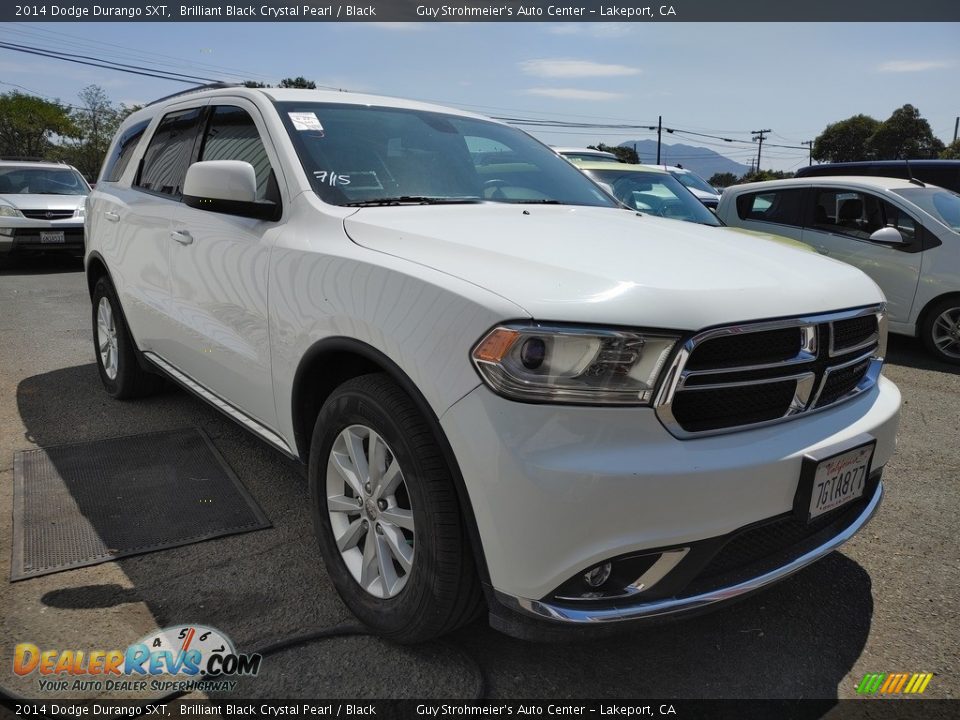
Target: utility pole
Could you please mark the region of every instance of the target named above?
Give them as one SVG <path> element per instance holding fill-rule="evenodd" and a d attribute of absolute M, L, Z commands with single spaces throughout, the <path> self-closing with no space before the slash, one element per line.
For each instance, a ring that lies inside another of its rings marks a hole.
<path fill-rule="evenodd" d="M 773 131 L 769 129 L 764 129 L 751 132 L 754 141 L 759 141 L 756 170 L 758 174 L 760 172 L 761 162 L 762 142 L 766 139 L 765 133 L 769 133 Z"/>
<path fill-rule="evenodd" d="M 958 130 L 960 130 L 960 117 L 959 115 L 956 119 L 955 124 L 955 129 L 954 133 L 953 142 L 956 143 L 958 138 Z"/>
<path fill-rule="evenodd" d="M 658 124 L 657 131 L 658 135 L 657 148 L 657 156 L 656 163 L 657 165 L 661 164 L 661 145 L 662 123 L 662 116 L 658 116 Z"/>
<path fill-rule="evenodd" d="M 801 144 L 803 145 L 807 145 L 809 148 L 809 160 L 808 165 L 812 166 L 812 149 L 813 141 L 802 141 Z"/>

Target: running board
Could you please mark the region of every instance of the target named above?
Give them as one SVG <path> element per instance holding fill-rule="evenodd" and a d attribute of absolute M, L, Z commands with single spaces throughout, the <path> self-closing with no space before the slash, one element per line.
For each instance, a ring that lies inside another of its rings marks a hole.
<path fill-rule="evenodd" d="M 283 438 L 257 421 L 251 418 L 225 400 L 210 391 L 151 351 L 143 351 L 143 356 L 153 365 L 179 384 L 227 416 L 265 441 L 293 459 L 297 458 Z"/>

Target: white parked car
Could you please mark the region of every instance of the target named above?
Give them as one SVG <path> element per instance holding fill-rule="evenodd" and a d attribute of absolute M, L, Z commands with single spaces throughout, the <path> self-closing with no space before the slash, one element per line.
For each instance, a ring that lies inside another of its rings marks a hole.
<path fill-rule="evenodd" d="M 591 148 L 567 147 L 554 147 L 553 150 L 569 160 L 574 161 L 601 162 L 619 163 L 620 159 L 614 153 L 598 150 Z"/>
<path fill-rule="evenodd" d="M 669 172 L 691 191 L 704 205 L 714 211 L 718 206 L 721 193 L 700 176 L 692 171 L 681 167 L 664 165 L 662 167 Z"/>
<path fill-rule="evenodd" d="M 421 103 L 350 93 L 236 87 L 195 91 L 159 101 L 125 119 L 89 202 L 87 264 L 98 369 L 108 395 L 127 399 L 153 390 L 157 372 L 174 379 L 284 453 L 307 464 L 316 534 L 328 574 L 348 606 L 367 625 L 395 641 L 423 640 L 453 630 L 486 609 L 494 627 L 523 637 L 591 629 L 709 606 L 778 581 L 837 548 L 870 520 L 882 497 L 881 472 L 894 451 L 901 395 L 880 373 L 886 337 L 883 295 L 869 277 L 847 265 L 744 234 L 718 241 L 712 228 L 627 211 L 555 152 L 515 128 L 472 114 Z"/>
<path fill-rule="evenodd" d="M 16 160 L 0 160 L 0 261 L 14 254 L 57 251 L 81 256 L 84 251 L 84 204 L 90 189 L 83 177 L 75 168 L 66 164 L 20 159 Z"/>
<path fill-rule="evenodd" d="M 935 186 L 897 178 L 839 176 L 790 179 L 732 186 L 724 193 L 717 214 L 731 226 L 774 232 L 806 243 L 823 254 L 858 267 L 872 277 L 886 295 L 891 332 L 919 337 L 932 354 L 945 361 L 960 365 L 960 195 Z"/>

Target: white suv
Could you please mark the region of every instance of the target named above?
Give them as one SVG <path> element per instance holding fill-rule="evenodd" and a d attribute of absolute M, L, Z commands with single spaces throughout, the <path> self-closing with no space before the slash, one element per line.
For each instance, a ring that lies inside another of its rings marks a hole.
<path fill-rule="evenodd" d="M 566 628 L 594 628 L 707 606 L 777 581 L 837 548 L 870 519 L 882 497 L 881 472 L 894 450 L 900 403 L 897 387 L 880 375 L 886 335 L 882 293 L 867 276 L 847 265 L 746 235 L 716 241 L 712 229 L 627 211 L 555 152 L 518 130 L 470 113 L 383 97 L 300 90 L 223 88 L 196 91 L 159 101 L 130 116 L 119 131 L 89 203 L 87 266 L 100 377 L 109 395 L 126 399 L 155 389 L 157 372 L 176 380 L 281 451 L 307 464 L 315 528 L 327 573 L 351 610 L 374 630 L 399 641 L 423 640 L 450 631 L 487 608 L 493 626 L 520 636 L 548 636 Z"/>

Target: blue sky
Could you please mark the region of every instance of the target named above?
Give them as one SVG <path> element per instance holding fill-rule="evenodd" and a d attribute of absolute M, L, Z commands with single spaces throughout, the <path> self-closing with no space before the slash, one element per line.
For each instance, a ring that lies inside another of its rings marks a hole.
<path fill-rule="evenodd" d="M 328 23 L 181 23 L 176 24 L 116 23 L 0 23 L 3 40 L 224 79 L 247 77 L 271 83 L 297 74 L 337 88 L 437 101 L 491 114 L 593 122 L 655 124 L 659 114 L 667 126 L 749 141 L 751 129 L 772 128 L 769 142 L 793 146 L 816 136 L 826 124 L 862 112 L 882 120 L 906 102 L 916 105 L 941 140 L 952 141 L 955 118 L 960 114 L 960 24 L 938 23 L 861 24 L 671 23 L 656 24 L 482 23 L 338 24 Z M 77 91 L 92 82 L 101 85 L 116 102 L 141 103 L 187 86 L 176 83 L 81 66 L 0 49 L 0 92 L 19 85 L 36 93 L 74 103 Z M 602 141 L 612 144 L 653 134 L 629 130 L 535 132 L 552 145 L 584 145 Z M 764 147 L 762 166 L 790 170 L 805 162 L 805 151 Z M 755 145 L 719 143 L 715 149 L 742 163 L 755 154 Z M 702 138 L 672 136 L 668 141 L 704 145 L 718 142 Z"/>

